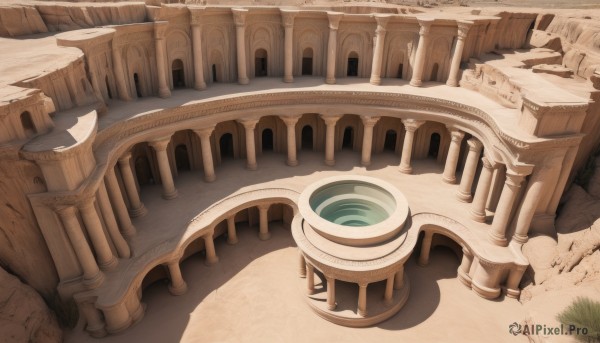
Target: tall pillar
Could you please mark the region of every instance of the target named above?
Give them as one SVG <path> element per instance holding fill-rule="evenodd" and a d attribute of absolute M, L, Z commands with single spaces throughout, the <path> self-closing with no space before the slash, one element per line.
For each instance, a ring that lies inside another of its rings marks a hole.
<path fill-rule="evenodd" d="M 548 205 L 547 213 L 554 215 L 555 214 L 564 190 L 566 185 L 569 178 L 570 171 L 571 171 L 580 145 L 574 146 L 568 147 L 563 161 L 562 166 L 559 177 L 557 181 L 555 189 L 552 197 Z"/>
<path fill-rule="evenodd" d="M 390 18 L 390 15 L 382 14 L 375 14 L 374 16 L 377 22 L 377 27 L 375 37 L 375 43 L 371 75 L 370 79 L 370 83 L 374 85 L 379 85 L 381 82 L 381 71 L 383 56 L 384 45 L 386 32 L 386 27 L 388 22 Z"/>
<path fill-rule="evenodd" d="M 99 338 L 103 337 L 107 335 L 104 322 L 102 318 L 99 310 L 94 306 L 93 302 L 86 301 L 78 303 L 81 314 L 84 317 L 87 324 L 86 327 L 86 331 L 88 331 L 92 337 Z"/>
<path fill-rule="evenodd" d="M 362 317 L 366 317 L 367 315 L 367 289 L 368 283 L 366 282 L 361 282 L 363 281 L 359 282 L 359 287 L 358 308 L 358 315 Z"/>
<path fill-rule="evenodd" d="M 481 171 L 472 205 L 471 214 L 471 218 L 475 221 L 481 222 L 485 222 L 486 216 L 485 206 L 488 198 L 491 186 L 494 167 L 490 162 L 488 158 L 484 156 L 482 159 L 483 167 Z"/>
<path fill-rule="evenodd" d="M 205 245 L 206 258 L 205 263 L 208 266 L 215 264 L 219 261 L 219 259 L 217 255 L 215 250 L 213 237 L 214 233 L 214 229 L 204 235 L 203 237 Z"/>
<path fill-rule="evenodd" d="M 159 95 L 162 98 L 167 98 L 171 96 L 170 88 L 167 79 L 167 62 L 166 49 L 165 32 L 169 23 L 165 21 L 161 21 L 159 22 L 154 22 L 154 34 L 158 77 Z"/>
<path fill-rule="evenodd" d="M 471 288 L 471 278 L 469 274 L 472 263 L 474 257 L 472 253 L 464 247 L 462 249 L 463 255 L 461 263 L 458 269 L 457 276 L 458 278 L 466 287 Z"/>
<path fill-rule="evenodd" d="M 185 294 L 187 291 L 187 285 L 182 276 L 180 268 L 179 261 L 174 261 L 169 263 L 168 262 L 168 266 L 170 277 L 170 283 L 168 287 L 170 294 L 177 296 Z"/>
<path fill-rule="evenodd" d="M 417 87 L 422 86 L 422 76 L 425 63 L 427 48 L 428 50 L 430 32 L 431 26 L 434 20 L 430 18 L 423 18 L 418 20 L 420 26 L 420 30 L 419 32 L 420 36 L 417 49 L 415 60 L 415 65 L 413 69 L 412 79 L 411 77 L 410 85 Z"/>
<path fill-rule="evenodd" d="M 118 46 L 113 42 L 112 49 L 113 71 L 117 87 L 117 91 L 120 99 L 125 101 L 129 101 L 132 99 L 129 93 L 127 85 L 125 78 L 125 74 L 123 64 L 120 46 Z"/>
<path fill-rule="evenodd" d="M 231 216 L 227 218 L 227 243 L 231 245 L 237 244 L 238 240 L 237 235 L 235 223 L 235 215 L 231 215 Z"/>
<path fill-rule="evenodd" d="M 293 37 L 294 19 L 298 12 L 299 11 L 293 11 L 280 9 L 280 11 L 284 28 L 284 76 L 283 81 L 288 83 L 293 82 Z"/>
<path fill-rule="evenodd" d="M 99 186 L 97 196 L 100 209 L 110 237 L 115 246 L 118 256 L 122 258 L 130 258 L 130 247 L 121 234 L 111 205 L 108 196 L 104 182 L 101 182 Z"/>
<path fill-rule="evenodd" d="M 449 86 L 456 87 L 458 86 L 458 74 L 462 57 L 464 46 L 464 42 L 467 36 L 468 32 L 470 28 L 474 23 L 470 21 L 464 21 L 460 20 L 462 21 L 457 21 L 458 29 L 457 38 L 453 53 L 451 64 L 450 66 L 449 77 L 446 84 Z"/>
<path fill-rule="evenodd" d="M 373 138 L 373 128 L 377 122 L 381 117 L 364 116 L 360 116 L 363 124 L 363 140 L 362 144 L 361 165 L 365 166 L 369 166 L 371 163 L 372 146 Z"/>
<path fill-rule="evenodd" d="M 158 140 L 147 142 L 155 151 L 160 174 L 161 181 L 162 185 L 162 197 L 167 200 L 172 199 L 177 197 L 178 193 L 175 187 L 173 179 L 169 161 L 166 149 L 170 142 L 171 136 L 168 136 L 157 139 Z"/>
<path fill-rule="evenodd" d="M 329 166 L 335 165 L 334 151 L 335 147 L 335 128 L 336 122 L 342 117 L 337 115 L 334 116 L 330 115 L 321 115 L 321 117 L 324 121 L 326 125 L 326 136 L 325 159 L 325 164 Z"/>
<path fill-rule="evenodd" d="M 326 78 L 325 82 L 328 84 L 336 84 L 335 76 L 335 72 L 337 53 L 337 33 L 340 22 L 343 16 L 343 13 L 333 12 L 327 12 L 329 23 L 329 32 L 327 54 L 327 61 Z"/>
<path fill-rule="evenodd" d="M 246 60 L 245 32 L 245 22 L 248 11 L 247 9 L 237 8 L 232 8 L 233 17 L 236 29 L 236 40 L 237 62 L 238 83 L 244 85 L 250 83 L 247 75 Z"/>
<path fill-rule="evenodd" d="M 457 129 L 452 128 L 448 127 L 451 135 L 451 140 L 445 164 L 442 180 L 447 183 L 452 184 L 456 183 L 456 170 L 460 153 L 461 144 L 464 137 L 464 132 Z"/>
<path fill-rule="evenodd" d="M 104 231 L 94 203 L 94 197 L 85 200 L 80 206 L 81 215 L 91 241 L 97 256 L 99 266 L 104 270 L 113 270 L 117 265 L 117 260 L 113 254 Z"/>
<path fill-rule="evenodd" d="M 127 196 L 129 200 L 131 208 L 130 207 L 129 213 L 131 217 L 136 217 L 145 215 L 147 211 L 144 205 L 141 201 L 139 196 L 130 162 L 131 156 L 131 152 L 128 152 L 119 158 L 118 162 Z"/>
<path fill-rule="evenodd" d="M 130 218 L 115 174 L 114 167 L 109 167 L 106 172 L 105 181 L 110 201 L 114 208 L 117 216 L 121 231 L 126 237 L 133 237 L 136 233 L 136 229 L 133 225 Z"/>
<path fill-rule="evenodd" d="M 268 204 L 262 204 L 257 206 L 257 207 L 259 211 L 259 239 L 264 241 L 270 239 L 271 235 L 269 231 L 268 222 L 268 212 L 270 205 Z"/>
<path fill-rule="evenodd" d="M 256 170 L 257 168 L 256 156 L 255 145 L 255 127 L 259 120 L 257 119 L 252 119 L 250 120 L 244 120 L 238 121 L 243 125 L 245 129 L 245 139 L 246 147 L 247 163 L 246 168 L 249 170 Z"/>
<path fill-rule="evenodd" d="M 326 276 L 327 284 L 327 306 L 328 310 L 332 311 L 335 310 L 336 306 L 335 284 L 335 280 L 334 278 L 330 276 Z"/>
<path fill-rule="evenodd" d="M 202 158 L 204 173 L 204 180 L 207 182 L 212 182 L 216 180 L 216 178 L 212 153 L 210 138 L 214 130 L 215 126 L 205 128 L 197 129 L 193 130 L 200 139 L 201 143 Z"/>
<path fill-rule="evenodd" d="M 307 274 L 306 269 L 306 265 L 307 267 L 306 261 L 304 257 L 300 252 L 299 255 L 299 275 L 301 278 L 305 278 Z"/>
<path fill-rule="evenodd" d="M 98 287 L 104 281 L 104 276 L 100 270 L 81 228 L 80 224 L 76 216 L 76 208 L 72 206 L 57 209 L 57 212 L 63 224 L 77 258 L 83 270 L 83 282 L 85 286 L 91 289 Z"/>
<path fill-rule="evenodd" d="M 384 296 L 384 303 L 388 306 L 392 304 L 393 300 L 394 283 L 395 275 L 393 274 L 387 278 L 386 282 L 386 286 Z"/>
<path fill-rule="evenodd" d="M 206 84 L 204 78 L 204 70 L 202 46 L 202 25 L 201 27 L 202 20 L 202 16 L 204 9 L 194 8 L 189 8 L 191 15 L 192 37 L 193 56 L 194 66 L 194 88 L 197 90 L 202 90 L 206 89 Z"/>
<path fill-rule="evenodd" d="M 511 298 L 518 299 L 521 292 L 519 286 L 521 280 L 527 268 L 524 266 L 518 266 L 512 269 L 509 273 L 506 285 L 506 296 Z"/>
<path fill-rule="evenodd" d="M 404 285 L 404 265 L 402 265 L 402 266 L 394 275 L 394 289 L 401 289 Z"/>
<path fill-rule="evenodd" d="M 297 158 L 296 137 L 296 124 L 300 118 L 300 116 L 279 116 L 286 125 L 287 131 L 287 160 L 286 162 L 288 166 L 297 166 L 298 164 Z"/>
<path fill-rule="evenodd" d="M 459 188 L 457 192 L 457 196 L 460 201 L 466 202 L 470 202 L 472 198 L 471 192 L 472 186 L 477 169 L 479 159 L 483 146 L 481 142 L 474 138 L 472 138 L 467 141 L 469 150 L 466 161 L 461 178 Z"/>
<path fill-rule="evenodd" d="M 403 119 L 402 122 L 405 127 L 405 134 L 401 158 L 401 162 L 399 167 L 399 171 L 405 174 L 412 174 L 411 159 L 414 139 L 414 135 L 416 131 L 425 121 L 421 121 L 412 119 Z"/>
<path fill-rule="evenodd" d="M 524 175 L 515 174 L 509 170 L 506 174 L 506 179 L 493 220 L 489 238 L 492 243 L 501 246 L 506 246 L 507 242 L 506 235 L 506 231 L 510 218 L 511 212 L 513 208 L 514 202 L 519 192 Z"/>
<path fill-rule="evenodd" d="M 426 266 L 428 264 L 431 248 L 433 233 L 432 231 L 425 231 L 425 233 L 423 239 L 419 258 L 417 264 L 422 267 Z"/>
<path fill-rule="evenodd" d="M 495 170 L 493 174 L 492 181 L 492 185 L 488 199 L 486 205 L 486 209 L 492 212 L 495 212 L 498 204 L 506 176 L 506 169 L 505 165 L 499 165 Z"/>
<path fill-rule="evenodd" d="M 307 282 L 307 293 L 310 295 L 314 294 L 315 290 L 314 289 L 314 266 L 309 263 L 307 263 L 307 278 L 306 276 Z"/>

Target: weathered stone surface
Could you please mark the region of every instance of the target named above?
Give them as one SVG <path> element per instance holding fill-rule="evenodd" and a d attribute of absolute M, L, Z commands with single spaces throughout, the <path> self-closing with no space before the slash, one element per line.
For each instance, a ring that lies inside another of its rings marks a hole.
<path fill-rule="evenodd" d="M 0 334 L 4 343 L 19 343 L 23 342 L 38 343 L 47 343 L 62 342 L 62 332 L 54 315 L 48 308 L 39 294 L 35 292 L 32 288 L 22 283 L 14 276 L 0 268 Z"/>
<path fill-rule="evenodd" d="M 44 22 L 35 7 L 26 5 L 20 6 L 12 6 L 8 5 L 0 7 L 0 36 L 5 37 L 12 37 L 47 32 L 48 30 Z"/>
<path fill-rule="evenodd" d="M 546 48 L 551 49 L 558 52 L 562 51 L 562 46 L 560 36 L 549 32 L 537 30 L 532 30 L 529 41 L 528 43 L 530 47 L 539 48 Z"/>

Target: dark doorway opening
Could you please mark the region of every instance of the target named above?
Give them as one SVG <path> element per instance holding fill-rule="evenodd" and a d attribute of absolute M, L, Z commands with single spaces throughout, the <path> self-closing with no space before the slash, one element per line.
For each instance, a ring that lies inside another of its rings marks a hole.
<path fill-rule="evenodd" d="M 354 129 L 351 127 L 346 127 L 344 130 L 343 138 L 342 143 L 342 149 L 353 149 L 354 137 Z"/>
<path fill-rule="evenodd" d="M 175 147 L 175 155 L 177 171 L 190 170 L 191 170 L 191 166 L 190 164 L 187 146 L 185 144 L 181 144 Z"/>
<path fill-rule="evenodd" d="M 307 125 L 302 128 L 301 137 L 301 146 L 303 150 L 313 150 L 313 130 L 311 126 Z"/>
<path fill-rule="evenodd" d="M 355 52 L 351 52 L 348 58 L 347 75 L 347 76 L 352 77 L 354 77 L 358 76 L 358 64 L 359 60 L 358 56 Z"/>
<path fill-rule="evenodd" d="M 138 156 L 135 161 L 135 170 L 138 183 L 140 186 L 148 184 L 153 184 L 156 182 L 153 178 L 151 169 L 149 161 L 147 156 Z"/>
<path fill-rule="evenodd" d="M 397 78 L 402 79 L 403 77 L 403 64 L 401 64 L 403 63 L 399 64 L 397 75 Z"/>
<path fill-rule="evenodd" d="M 139 82 L 139 78 L 137 73 L 134 73 L 133 77 L 134 79 L 134 84 L 137 97 L 142 97 L 142 94 L 140 88 Z"/>
<path fill-rule="evenodd" d="M 211 68 L 212 74 L 212 81 L 214 82 L 218 82 L 217 77 L 217 69 L 215 64 L 213 64 Z"/>
<path fill-rule="evenodd" d="M 105 77 L 105 83 L 107 92 L 109 99 L 112 99 L 113 98 L 112 95 L 109 83 L 108 76 L 107 74 Z"/>
<path fill-rule="evenodd" d="M 302 75 L 313 75 L 313 51 L 311 48 L 307 48 L 303 51 L 302 66 Z"/>
<path fill-rule="evenodd" d="M 264 77 L 268 75 L 267 68 L 267 54 L 266 50 L 262 49 L 258 49 L 255 53 L 255 77 Z"/>
<path fill-rule="evenodd" d="M 184 69 L 183 62 L 179 59 L 177 59 L 173 61 L 172 66 L 172 75 L 173 87 L 176 88 L 184 88 L 185 86 L 184 73 Z"/>
<path fill-rule="evenodd" d="M 441 138 L 439 134 L 434 132 L 431 136 L 428 154 L 429 157 L 437 158 L 439 150 Z"/>
<path fill-rule="evenodd" d="M 384 147 L 384 151 L 390 151 L 395 152 L 397 139 L 397 135 L 396 131 L 392 130 L 387 130 L 385 136 Z"/>
<path fill-rule="evenodd" d="M 262 132 L 262 151 L 273 151 L 274 146 L 274 142 L 273 131 L 270 129 L 264 129 Z"/>
<path fill-rule="evenodd" d="M 25 133 L 28 137 L 37 133 L 33 120 L 30 113 L 28 111 L 24 111 L 26 112 L 21 113 L 20 118 L 23 129 Z"/>
<path fill-rule="evenodd" d="M 431 76 L 430 80 L 433 81 L 437 81 L 438 75 L 438 71 L 439 67 L 438 63 L 435 63 L 432 68 Z"/>
<path fill-rule="evenodd" d="M 222 135 L 219 141 L 219 143 L 221 159 L 231 158 L 232 160 L 234 157 L 233 136 L 231 133 L 227 133 Z"/>

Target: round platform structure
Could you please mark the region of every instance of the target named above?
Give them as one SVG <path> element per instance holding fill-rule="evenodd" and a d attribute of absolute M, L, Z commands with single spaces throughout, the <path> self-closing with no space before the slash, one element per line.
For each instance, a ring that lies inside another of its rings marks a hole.
<path fill-rule="evenodd" d="M 300 275 L 307 278 L 307 299 L 310 306 L 319 316 L 337 324 L 355 327 L 370 326 L 389 318 L 399 311 L 407 300 L 410 286 L 404 274 L 404 264 L 412 252 L 412 247 L 402 246 L 408 231 L 406 224 L 409 214 L 408 203 L 403 194 L 392 185 L 376 178 L 361 176 L 346 176 L 323 179 L 307 187 L 300 196 L 298 205 L 299 211 L 292 223 L 292 233 L 300 251 Z"/>

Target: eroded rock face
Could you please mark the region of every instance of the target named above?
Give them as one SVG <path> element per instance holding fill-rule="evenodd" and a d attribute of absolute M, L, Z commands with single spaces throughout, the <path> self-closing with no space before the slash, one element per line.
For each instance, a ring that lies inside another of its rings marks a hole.
<path fill-rule="evenodd" d="M 20 282 L 17 278 L 0 268 L 0 334 L 4 343 L 20 343 L 24 342 L 37 343 L 47 343 L 62 342 L 62 332 L 54 315 L 48 308 L 39 294 L 30 287 Z"/>

